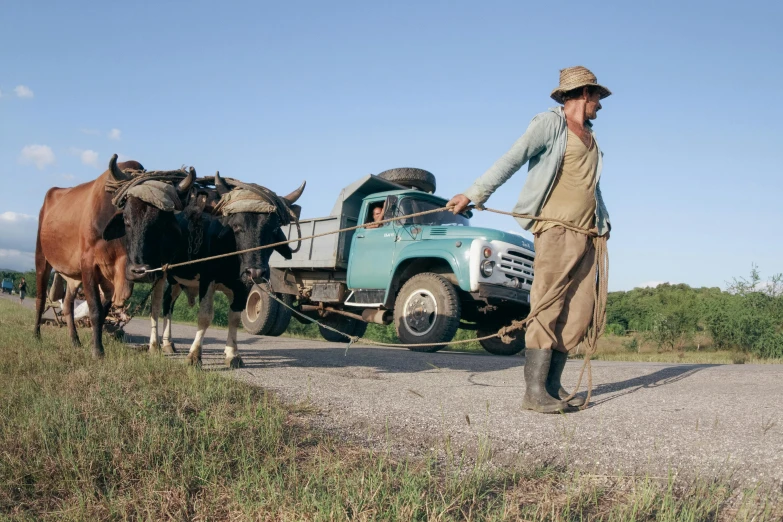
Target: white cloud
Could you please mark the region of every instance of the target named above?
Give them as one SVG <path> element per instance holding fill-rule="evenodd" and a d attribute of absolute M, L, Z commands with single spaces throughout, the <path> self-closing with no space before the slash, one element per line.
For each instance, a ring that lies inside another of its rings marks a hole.
<path fill-rule="evenodd" d="M 113 128 L 108 134 L 109 139 L 116 140 L 120 140 L 121 136 L 121 130 L 116 128 Z"/>
<path fill-rule="evenodd" d="M 49 146 L 36 144 L 25 146 L 22 150 L 18 160 L 20 164 L 34 164 L 39 170 L 43 170 L 47 166 L 55 163 L 56 158 L 52 150 Z"/>
<path fill-rule="evenodd" d="M 0 249 L 28 252 L 34 251 L 37 232 L 37 219 L 35 216 L 9 211 L 0 213 Z"/>
<path fill-rule="evenodd" d="M 81 162 L 84 163 L 82 164 L 98 167 L 98 157 L 99 157 L 98 153 L 92 150 L 85 150 L 80 153 Z"/>
<path fill-rule="evenodd" d="M 28 87 L 23 85 L 18 85 L 14 90 L 17 96 L 21 98 L 33 98 L 34 94 L 32 90 Z"/>
<path fill-rule="evenodd" d="M 96 129 L 84 128 L 82 128 L 81 131 L 83 134 L 90 135 L 99 135 L 100 133 L 101 132 Z"/>
<path fill-rule="evenodd" d="M 4 249 L 0 248 L 0 268 L 19 271 L 26 271 L 35 269 L 34 252 L 14 250 L 15 249 Z"/>

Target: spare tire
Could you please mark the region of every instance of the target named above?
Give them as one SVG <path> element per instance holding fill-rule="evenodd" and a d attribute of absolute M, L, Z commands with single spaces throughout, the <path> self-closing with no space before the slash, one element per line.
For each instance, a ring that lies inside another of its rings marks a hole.
<path fill-rule="evenodd" d="M 397 168 L 384 171 L 378 174 L 379 178 L 407 187 L 418 189 L 430 193 L 434 193 L 436 189 L 436 179 L 434 175 L 426 170 L 415 168 Z"/>

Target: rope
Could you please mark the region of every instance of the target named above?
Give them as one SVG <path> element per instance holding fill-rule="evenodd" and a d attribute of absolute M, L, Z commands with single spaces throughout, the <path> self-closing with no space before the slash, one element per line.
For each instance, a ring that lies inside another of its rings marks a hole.
<path fill-rule="evenodd" d="M 608 254 L 606 237 L 598 235 L 597 229 L 584 229 L 561 220 L 511 212 L 479 206 L 469 206 L 471 210 L 485 211 L 518 218 L 551 222 L 578 233 L 584 234 L 592 239 L 595 251 L 596 281 L 594 292 L 594 309 L 592 323 L 583 341 L 586 345 L 585 356 L 576 387 L 565 401 L 572 399 L 579 390 L 586 370 L 588 375 L 588 395 L 582 409 L 588 407 L 592 394 L 592 370 L 591 359 L 597 349 L 597 341 L 604 332 L 606 321 L 606 303 L 608 292 Z M 457 345 L 499 337 L 502 341 L 507 343 L 514 339 L 508 334 L 523 329 L 537 317 L 541 310 L 550 306 L 565 294 L 567 287 L 563 288 L 544 303 L 538 303 L 525 319 L 512 321 L 511 325 L 501 328 L 497 333 L 479 338 L 445 342 L 406 344 L 383 343 L 360 337 L 352 336 L 321 323 L 301 313 L 279 299 L 261 285 L 258 286 L 278 302 L 298 315 L 329 330 L 349 338 L 349 345 L 360 341 L 367 344 L 383 347 L 405 347 Z M 328 232 L 270 244 L 174 264 L 168 264 L 146 272 L 166 271 L 178 267 L 274 247 L 300 241 L 366 228 L 367 224 L 363 224 Z M 416 213 L 399 216 L 379 221 L 373 224 L 383 224 L 410 218 L 451 210 L 448 206 Z"/>
<path fill-rule="evenodd" d="M 372 223 L 364 224 L 355 226 L 308 236 L 278 242 L 228 253 L 216 255 L 178 263 L 164 265 L 158 268 L 145 270 L 148 272 L 166 271 L 183 266 L 232 256 L 241 254 L 275 247 L 292 243 L 339 233 L 352 231 L 365 228 L 371 224 L 378 225 L 434 213 L 441 212 L 449 210 L 445 207 L 435 209 L 407 215 L 399 216 Z"/>

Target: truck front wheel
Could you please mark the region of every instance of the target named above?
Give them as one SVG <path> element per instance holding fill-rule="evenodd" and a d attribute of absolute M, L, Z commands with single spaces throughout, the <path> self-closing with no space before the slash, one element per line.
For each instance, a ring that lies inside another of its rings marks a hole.
<path fill-rule="evenodd" d="M 433 273 L 422 273 L 411 278 L 403 286 L 395 300 L 394 319 L 397 335 L 402 343 L 421 345 L 408 347 L 411 351 L 426 352 L 434 352 L 442 349 L 443 345 L 427 345 L 427 343 L 437 343 L 448 342 L 452 340 L 459 326 L 461 309 L 459 298 L 453 285 L 441 275 Z"/>

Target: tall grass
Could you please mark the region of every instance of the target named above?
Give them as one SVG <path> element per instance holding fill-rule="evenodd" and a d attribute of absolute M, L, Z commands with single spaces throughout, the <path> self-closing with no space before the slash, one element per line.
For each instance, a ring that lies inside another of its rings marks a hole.
<path fill-rule="evenodd" d="M 494 469 L 479 458 L 463 460 L 461 454 L 417 459 L 399 459 L 385 451 L 372 451 L 348 444 L 308 429 L 306 415 L 281 405 L 272 395 L 215 372 L 193 370 L 176 361 L 138 353 L 108 339 L 106 359 L 93 361 L 86 350 L 70 348 L 64 329 L 45 328 L 40 342 L 31 337 L 32 312 L 0 299 L 0 518 L 15 520 L 197 520 L 609 520 L 685 520 L 774 519 L 776 507 L 767 499 L 752 492 L 741 497 L 717 481 L 681 485 L 673 480 L 594 477 L 547 469 L 528 472 Z"/>

